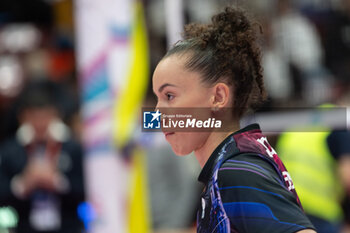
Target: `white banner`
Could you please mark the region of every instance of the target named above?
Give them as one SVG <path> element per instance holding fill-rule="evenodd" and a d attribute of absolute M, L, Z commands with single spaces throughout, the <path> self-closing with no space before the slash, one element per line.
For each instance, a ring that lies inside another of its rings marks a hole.
<path fill-rule="evenodd" d="M 117 92 L 127 81 L 127 70 L 130 53 L 130 37 L 133 14 L 132 7 L 133 1 L 115 0 L 75 0 L 77 62 L 79 74 L 79 78 L 82 94 L 82 112 L 84 128 L 83 139 L 86 153 L 85 164 L 86 185 L 88 202 L 92 205 L 95 215 L 88 232 L 99 233 L 122 233 L 127 232 L 127 218 L 126 201 L 128 193 L 128 169 L 123 160 L 114 148 L 112 127 L 114 118 L 113 111 L 114 104 L 118 97 Z"/>

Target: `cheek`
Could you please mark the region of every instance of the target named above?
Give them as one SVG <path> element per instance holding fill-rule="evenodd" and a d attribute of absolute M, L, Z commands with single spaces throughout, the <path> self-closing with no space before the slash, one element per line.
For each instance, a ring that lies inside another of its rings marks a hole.
<path fill-rule="evenodd" d="M 209 107 L 209 94 L 208 96 L 207 92 L 203 92 L 197 93 L 197 92 L 190 95 L 190 98 L 188 98 L 189 106 L 192 107 Z"/>
<path fill-rule="evenodd" d="M 168 138 L 167 140 L 170 144 L 175 154 L 180 156 L 189 154 L 195 150 L 196 150 L 202 146 L 205 142 L 209 134 L 204 132 L 198 133 L 192 133 L 176 132 L 173 136 Z"/>
<path fill-rule="evenodd" d="M 189 107 L 194 108 L 192 107 L 200 108 L 204 108 L 209 107 L 209 102 L 210 97 L 208 93 L 209 92 L 207 89 L 201 88 L 192 88 L 194 89 L 189 89 L 177 97 L 175 97 L 174 102 L 177 108 L 178 107 Z"/>

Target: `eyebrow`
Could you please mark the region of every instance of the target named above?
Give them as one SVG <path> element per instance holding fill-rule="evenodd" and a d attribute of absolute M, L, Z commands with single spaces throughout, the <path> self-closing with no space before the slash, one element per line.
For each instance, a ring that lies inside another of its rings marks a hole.
<path fill-rule="evenodd" d="M 166 83 L 162 85 L 161 85 L 158 90 L 159 93 L 162 92 L 162 91 L 165 87 L 170 86 L 177 87 L 177 86 L 173 84 Z"/>

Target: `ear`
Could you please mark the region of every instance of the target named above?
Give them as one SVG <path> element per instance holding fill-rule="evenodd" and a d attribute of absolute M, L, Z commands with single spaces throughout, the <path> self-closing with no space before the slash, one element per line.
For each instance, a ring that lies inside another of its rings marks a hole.
<path fill-rule="evenodd" d="M 210 100 L 211 102 L 211 106 L 216 109 L 221 108 L 231 107 L 232 97 L 231 88 L 225 83 L 220 83 L 222 82 L 215 84 L 216 85 L 212 87 L 212 95 Z"/>

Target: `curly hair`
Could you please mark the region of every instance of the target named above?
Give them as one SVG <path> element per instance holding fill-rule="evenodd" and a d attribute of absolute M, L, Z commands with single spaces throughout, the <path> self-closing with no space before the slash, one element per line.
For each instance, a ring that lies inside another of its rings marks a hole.
<path fill-rule="evenodd" d="M 186 25 L 183 35 L 184 39 L 175 44 L 164 57 L 168 57 L 175 54 L 188 56 L 185 66 L 188 70 L 199 72 L 204 83 L 214 84 L 222 81 L 233 86 L 234 94 L 233 112 L 235 116 L 239 118 L 246 113 L 248 109 L 254 109 L 260 105 L 266 98 L 266 92 L 264 87 L 261 62 L 261 53 L 257 43 L 257 38 L 254 30 L 252 24 L 242 10 L 230 7 L 226 7 L 224 11 L 218 14 L 213 16 L 211 24 L 200 24 L 194 23 Z"/>

